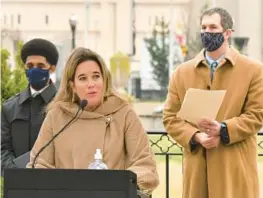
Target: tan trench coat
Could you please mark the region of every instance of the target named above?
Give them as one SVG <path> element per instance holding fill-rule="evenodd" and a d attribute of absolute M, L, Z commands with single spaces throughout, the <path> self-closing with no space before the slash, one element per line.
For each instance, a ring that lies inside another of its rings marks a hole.
<path fill-rule="evenodd" d="M 256 62 L 240 54 L 235 49 L 231 48 L 227 52 L 225 59 L 218 67 L 215 72 L 213 82 L 211 85 L 210 76 L 210 70 L 204 59 L 204 50 L 193 59 L 179 66 L 174 73 L 171 79 L 163 117 L 163 122 L 168 133 L 180 144 L 184 147 L 184 157 L 183 164 L 184 168 L 183 177 L 183 198 L 259 198 L 259 186 L 257 170 L 257 132 L 261 129 L 263 121 L 263 68 L 262 64 Z M 217 116 L 217 122 L 225 121 L 227 125 L 230 138 L 230 145 L 224 145 L 220 143 L 219 147 L 209 150 L 205 150 L 201 145 L 193 152 L 190 151 L 190 146 L 189 142 L 194 133 L 198 131 L 197 127 L 180 119 L 176 116 L 184 99 L 185 94 L 188 88 L 193 88 L 217 90 L 227 90 L 225 98 Z"/>
<path fill-rule="evenodd" d="M 142 126 L 138 117 L 129 105 L 115 96 L 110 96 L 103 104 L 93 112 L 83 111 L 79 118 L 68 127 L 56 138 L 54 142 L 45 149 L 39 156 L 36 161 L 36 168 L 52 168 L 75 169 L 87 169 L 90 163 L 94 161 L 95 149 L 100 148 L 102 152 L 104 161 L 107 165 L 109 169 L 127 169 L 137 173 L 137 180 L 139 187 L 143 190 L 150 192 L 158 186 L 159 181 L 154 156 L 149 145 L 148 137 Z M 58 104 L 57 108 L 51 110 L 48 114 L 43 124 L 38 138 L 32 150 L 30 162 L 27 167 L 32 167 L 32 162 L 35 155 L 44 144 L 48 141 L 74 116 L 78 109 L 77 105 L 70 103 Z"/>

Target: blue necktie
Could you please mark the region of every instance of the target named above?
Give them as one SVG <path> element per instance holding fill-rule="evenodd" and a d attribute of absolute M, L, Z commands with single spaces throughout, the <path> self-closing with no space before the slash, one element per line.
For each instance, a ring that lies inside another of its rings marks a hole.
<path fill-rule="evenodd" d="M 213 81 L 214 73 L 216 68 L 218 64 L 216 61 L 212 63 L 210 67 L 210 71 L 211 83 Z"/>

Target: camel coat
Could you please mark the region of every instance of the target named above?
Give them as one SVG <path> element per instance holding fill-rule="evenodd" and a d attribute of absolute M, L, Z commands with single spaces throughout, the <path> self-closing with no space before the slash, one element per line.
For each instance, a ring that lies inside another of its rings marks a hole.
<path fill-rule="evenodd" d="M 59 135 L 39 156 L 36 161 L 35 168 L 51 168 L 74 169 L 87 169 L 90 163 L 94 162 L 94 155 L 97 148 L 101 149 L 103 156 L 103 160 L 110 169 L 127 169 L 132 171 L 137 174 L 138 185 L 142 190 L 151 191 L 156 188 L 159 183 L 154 156 L 149 145 L 148 137 L 142 126 L 141 122 L 136 114 L 127 103 L 115 96 L 110 96 L 102 105 L 92 112 L 84 110 L 80 116 Z M 32 167 L 32 162 L 36 153 L 76 114 L 78 107 L 76 104 L 68 103 L 62 103 L 48 113 L 40 131 L 39 135 L 31 153 L 31 158 L 28 167 Z"/>
<path fill-rule="evenodd" d="M 193 59 L 179 66 L 174 73 L 170 81 L 169 90 L 164 110 L 163 122 L 168 133 L 184 148 L 183 173 L 183 198 L 259 198 L 259 188 L 257 164 L 257 132 L 261 129 L 263 121 L 263 69 L 262 64 L 258 63 L 243 55 L 231 47 L 227 52 L 225 58 L 218 66 L 214 74 L 214 78 L 212 84 L 210 78 L 210 69 L 206 63 L 203 51 Z M 207 150 L 200 145 L 191 153 L 189 141 L 198 130 L 196 126 L 177 117 L 177 113 L 180 109 L 182 103 L 186 92 L 188 88 L 192 88 L 218 90 L 227 90 L 224 100 L 216 119 L 219 122 L 224 121 L 227 125 L 230 141 L 229 145 L 220 144 L 218 148 Z"/>

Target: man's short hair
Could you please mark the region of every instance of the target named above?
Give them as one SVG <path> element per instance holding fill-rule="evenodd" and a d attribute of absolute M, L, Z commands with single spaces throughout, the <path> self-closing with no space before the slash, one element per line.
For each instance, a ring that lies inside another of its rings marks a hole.
<path fill-rule="evenodd" d="M 201 16 L 200 19 L 200 25 L 202 22 L 202 20 L 205 15 L 212 16 L 210 15 L 216 14 L 216 13 L 220 15 L 221 20 L 221 24 L 224 30 L 230 29 L 233 30 L 233 19 L 229 12 L 226 10 L 222 8 L 218 7 L 214 7 L 204 11 Z"/>
<path fill-rule="evenodd" d="M 21 58 L 23 62 L 24 63 L 25 63 L 28 56 L 38 55 L 41 56 L 45 57 L 48 63 L 52 65 L 56 65 L 58 60 L 59 54 L 57 49 L 54 44 L 49 41 L 44 39 L 37 38 L 32 40 L 31 40 L 24 44 L 21 50 Z"/>

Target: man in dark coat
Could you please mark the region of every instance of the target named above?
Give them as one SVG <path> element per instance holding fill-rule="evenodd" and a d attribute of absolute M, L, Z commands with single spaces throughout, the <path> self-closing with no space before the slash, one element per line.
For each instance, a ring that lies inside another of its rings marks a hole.
<path fill-rule="evenodd" d="M 56 89 L 50 78 L 50 74 L 54 72 L 57 64 L 59 54 L 54 44 L 44 39 L 33 39 L 26 43 L 21 50 L 21 57 L 25 66 L 25 70 L 29 83 L 28 87 L 23 91 L 12 97 L 3 103 L 1 113 L 1 164 L 2 170 L 5 168 L 13 168 L 17 167 L 13 160 L 31 150 L 39 133 L 39 131 L 45 116 L 45 108 L 50 101 L 52 100 L 56 93 Z"/>

